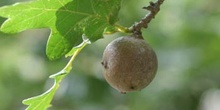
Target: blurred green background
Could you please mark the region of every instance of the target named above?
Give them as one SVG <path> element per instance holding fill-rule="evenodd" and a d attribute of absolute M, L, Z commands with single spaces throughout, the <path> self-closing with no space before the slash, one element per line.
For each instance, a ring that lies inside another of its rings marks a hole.
<path fill-rule="evenodd" d="M 85 48 L 78 56 L 73 65 L 73 70 L 63 81 L 52 103 L 54 105 L 48 110 L 220 110 L 220 13 L 219 0 L 165 0 L 158 15 L 150 24 L 148 29 L 143 31 L 144 37 L 157 53 L 159 64 L 157 75 L 151 84 L 146 88 L 139 92 L 125 94 L 121 94 L 109 86 L 103 78 L 101 65 L 102 53 L 106 45 L 113 39 L 122 35 L 119 33 L 101 39 Z M 49 75 L 57 72 L 63 68 L 69 60 L 64 58 L 56 61 L 49 61 L 45 54 L 45 48 L 50 29 L 37 29 L 35 30 L 30 30 L 14 35 L 0 33 L 0 110 L 24 110 L 26 106 L 21 103 L 23 99 L 38 95 L 50 88 L 53 83 L 53 79 L 48 79 Z M 141 9 L 144 6 L 148 5 L 149 0 L 124 0 L 122 4 L 122 8 L 120 12 L 120 19 L 119 24 L 126 26 L 130 26 L 136 21 L 140 20 L 147 12 Z M 26 0 L 0 0 L 0 6 L 12 4 L 16 2 Z M 6 19 L 0 18 L 0 24 Z"/>

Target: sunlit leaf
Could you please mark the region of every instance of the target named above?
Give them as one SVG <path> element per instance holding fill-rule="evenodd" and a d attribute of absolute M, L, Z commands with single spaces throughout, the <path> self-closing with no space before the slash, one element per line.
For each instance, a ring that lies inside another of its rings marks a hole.
<path fill-rule="evenodd" d="M 72 62 L 73 62 L 75 58 L 78 54 L 86 45 L 90 43 L 91 42 L 87 39 L 84 39 L 84 40 L 81 46 L 80 44 L 77 49 L 72 50 L 72 54 L 71 52 L 72 57 L 69 62 L 64 69 L 63 69 L 59 72 L 50 76 L 50 78 L 53 78 L 54 79 L 54 83 L 52 87 L 49 90 L 42 94 L 31 98 L 29 98 L 23 101 L 23 104 L 28 105 L 29 105 L 27 109 L 25 110 L 46 110 L 49 106 L 50 108 L 50 104 L 56 92 L 59 87 L 59 85 L 63 78 L 69 73 L 70 73 L 70 72 L 72 68 Z"/>
<path fill-rule="evenodd" d="M 18 3 L 10 6 L 0 7 L 0 16 L 7 18 L 10 18 L 5 21 L 1 27 L 1 31 L 8 33 L 15 33 L 34 28 L 51 28 L 51 33 L 48 40 L 46 52 L 49 59 L 56 59 L 61 57 L 67 53 L 75 46 L 79 45 L 82 41 L 81 37 L 84 33 L 91 41 L 95 41 L 101 38 L 104 31 L 106 27 L 112 26 L 117 20 L 117 16 L 120 6 L 121 0 L 37 0 L 32 2 Z"/>

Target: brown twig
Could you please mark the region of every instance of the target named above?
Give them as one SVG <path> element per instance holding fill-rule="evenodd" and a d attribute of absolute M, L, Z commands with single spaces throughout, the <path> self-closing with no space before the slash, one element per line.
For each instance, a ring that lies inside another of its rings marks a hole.
<path fill-rule="evenodd" d="M 150 2 L 150 5 L 146 7 L 143 7 L 143 9 L 145 9 L 149 11 L 150 11 L 147 15 L 138 22 L 137 22 L 128 29 L 135 35 L 139 37 L 140 37 L 142 33 L 141 34 L 141 29 L 143 28 L 147 28 L 148 26 L 148 25 L 153 18 L 155 18 L 156 14 L 160 11 L 160 5 L 165 1 L 163 0 L 158 0 L 154 3 L 155 2 Z"/>

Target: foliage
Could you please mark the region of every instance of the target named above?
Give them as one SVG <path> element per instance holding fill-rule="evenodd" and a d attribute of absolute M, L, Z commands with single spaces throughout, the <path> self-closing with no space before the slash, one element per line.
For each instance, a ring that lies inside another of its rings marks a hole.
<path fill-rule="evenodd" d="M 74 51 L 71 51 L 72 55 L 73 55 L 71 59 L 64 69 L 63 69 L 59 72 L 55 74 L 50 76 L 50 78 L 54 78 L 55 82 L 54 80 L 54 85 L 47 91 L 41 95 L 27 99 L 22 102 L 25 104 L 30 106 L 26 109 L 29 110 L 44 110 L 48 108 L 49 107 L 52 100 L 54 96 L 54 95 L 59 87 L 59 85 L 60 83 L 67 74 L 70 73 L 70 72 L 72 68 L 72 63 L 81 50 L 89 43 L 91 43 L 87 40 L 89 39 L 84 39 L 84 41 L 81 45 L 76 48 L 74 48 Z"/>
<path fill-rule="evenodd" d="M 8 18 L 1 26 L 1 31 L 7 33 L 17 33 L 28 29 L 37 28 L 44 28 L 46 27 L 51 29 L 51 33 L 48 40 L 46 53 L 50 60 L 57 59 L 61 57 L 66 54 L 68 56 L 72 56 L 72 58 L 65 68 L 58 73 L 50 77 L 55 79 L 54 86 L 43 94 L 23 101 L 23 103 L 29 105 L 28 110 L 43 110 L 49 107 L 53 97 L 55 93 L 59 86 L 59 84 L 62 80 L 70 71 L 72 62 L 81 49 L 83 48 L 88 41 L 85 41 L 80 47 L 74 48 L 72 47 L 79 45 L 80 42 L 82 42 L 81 36 L 86 36 L 91 41 L 95 41 L 101 38 L 104 31 L 109 27 L 113 27 L 113 25 L 117 20 L 117 16 L 120 6 L 121 0 L 73 0 L 75 1 L 69 0 L 37 0 L 32 2 L 22 3 L 17 3 L 13 5 L 0 8 L 0 16 Z"/>
<path fill-rule="evenodd" d="M 51 29 L 51 33 L 47 44 L 47 48 L 46 52 L 48 57 L 51 59 L 57 59 L 61 57 L 70 51 L 73 46 L 77 46 L 82 41 L 81 37 L 84 33 L 91 41 L 95 41 L 98 39 L 102 38 L 102 35 L 106 27 L 111 27 L 117 20 L 117 14 L 119 10 L 120 6 L 120 0 L 90 0 L 88 3 L 88 0 L 61 0 L 57 1 L 49 0 L 36 0 L 36 1 L 24 3 L 18 3 L 11 6 L 7 6 L 0 8 L 0 16 L 4 17 L 9 19 L 2 24 L 1 31 L 8 33 L 15 33 L 23 31 L 27 29 L 38 28 L 43 28 L 47 27 Z"/>

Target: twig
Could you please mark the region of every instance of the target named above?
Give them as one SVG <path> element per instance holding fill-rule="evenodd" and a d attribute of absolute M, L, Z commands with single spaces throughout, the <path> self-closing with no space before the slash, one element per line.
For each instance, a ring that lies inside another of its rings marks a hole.
<path fill-rule="evenodd" d="M 163 0 L 158 0 L 154 3 L 155 2 L 150 2 L 150 5 L 146 7 L 143 7 L 143 9 L 145 9 L 149 11 L 150 11 L 147 15 L 138 22 L 137 22 L 128 29 L 133 33 L 133 34 L 138 36 L 139 38 L 141 35 L 141 29 L 143 28 L 147 28 L 149 23 L 150 23 L 150 22 L 156 15 L 160 10 L 160 5 L 165 1 Z"/>

